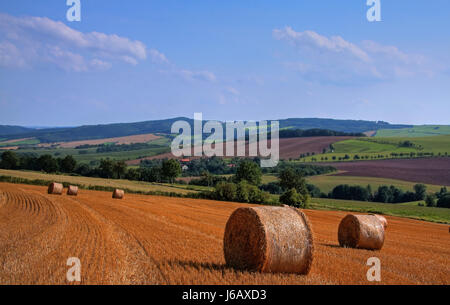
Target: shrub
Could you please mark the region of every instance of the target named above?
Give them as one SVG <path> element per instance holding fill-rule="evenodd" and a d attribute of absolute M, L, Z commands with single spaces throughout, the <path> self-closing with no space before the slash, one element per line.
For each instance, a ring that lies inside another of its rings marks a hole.
<path fill-rule="evenodd" d="M 234 201 L 236 197 L 237 193 L 237 189 L 236 184 L 233 183 L 221 182 L 216 185 L 214 193 L 214 198 L 218 200 Z"/>
<path fill-rule="evenodd" d="M 331 198 L 345 200 L 350 200 L 367 201 L 371 198 L 371 194 L 369 193 L 368 188 L 365 188 L 360 186 L 338 185 L 332 190 L 331 194 Z"/>
<path fill-rule="evenodd" d="M 269 182 L 271 183 L 261 185 L 260 188 L 263 191 L 269 192 L 270 194 L 274 194 L 279 195 L 283 193 L 283 190 L 278 182 Z"/>
<path fill-rule="evenodd" d="M 246 160 L 240 163 L 235 174 L 234 179 L 235 182 L 238 183 L 244 180 L 248 181 L 248 183 L 259 186 L 261 184 L 261 180 L 262 174 L 261 170 L 258 164 L 252 161 Z"/>
<path fill-rule="evenodd" d="M 437 205 L 437 200 L 435 195 L 427 195 L 426 198 L 425 202 L 427 207 L 436 207 Z"/>
<path fill-rule="evenodd" d="M 246 203 L 250 202 L 250 185 L 244 180 L 237 184 L 236 191 L 236 200 L 240 202 Z"/>
<path fill-rule="evenodd" d="M 448 194 L 441 196 L 437 203 L 437 207 L 444 208 L 450 208 L 450 193 L 446 193 Z"/>
<path fill-rule="evenodd" d="M 310 199 L 309 195 L 302 195 L 297 192 L 295 188 L 292 188 L 286 192 L 282 195 L 280 197 L 280 201 L 283 205 L 284 204 L 298 208 L 305 208 L 308 206 L 309 200 Z"/>
<path fill-rule="evenodd" d="M 316 186 L 312 184 L 308 184 L 306 185 L 309 193 L 311 197 L 315 198 L 319 198 L 323 195 L 320 189 Z"/>

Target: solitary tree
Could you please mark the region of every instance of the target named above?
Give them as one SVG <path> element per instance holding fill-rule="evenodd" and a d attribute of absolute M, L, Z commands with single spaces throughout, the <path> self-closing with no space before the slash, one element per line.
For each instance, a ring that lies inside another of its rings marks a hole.
<path fill-rule="evenodd" d="M 427 187 L 423 184 L 417 184 L 414 186 L 414 190 L 416 195 L 416 200 L 424 200 L 426 196 Z"/>
<path fill-rule="evenodd" d="M 100 174 L 103 178 L 113 178 L 114 172 L 114 162 L 108 159 L 102 159 L 100 162 L 99 168 Z"/>
<path fill-rule="evenodd" d="M 176 178 L 180 175 L 182 171 L 181 166 L 179 162 L 173 159 L 169 159 L 171 160 L 167 160 L 163 161 L 161 170 L 162 174 L 162 176 L 166 179 L 171 183 L 174 183 L 175 179 Z"/>
<path fill-rule="evenodd" d="M 123 178 L 125 175 L 127 170 L 127 166 L 125 162 L 123 161 L 118 161 L 113 164 L 113 171 L 116 178 L 119 179 Z"/>

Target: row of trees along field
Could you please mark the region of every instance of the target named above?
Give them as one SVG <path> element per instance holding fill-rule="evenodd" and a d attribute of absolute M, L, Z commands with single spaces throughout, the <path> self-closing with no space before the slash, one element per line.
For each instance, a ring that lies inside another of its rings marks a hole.
<path fill-rule="evenodd" d="M 385 153 L 365 155 L 361 154 L 351 154 L 353 155 L 346 154 L 343 156 L 337 156 L 333 155 L 329 156 L 326 155 L 322 156 L 318 156 L 314 153 L 309 153 L 299 155 L 301 159 L 311 156 L 311 162 L 326 161 L 338 161 L 361 160 L 389 159 L 402 158 L 413 158 L 438 157 L 447 157 L 449 152 L 440 152 L 436 153 L 432 152 L 404 152 L 397 153 L 393 152 L 391 153 Z M 327 153 L 325 150 L 323 153 Z"/>
<path fill-rule="evenodd" d="M 214 156 L 210 158 L 204 158 L 194 159 L 184 163 L 182 163 L 188 167 L 183 171 L 182 175 L 186 177 L 200 177 L 206 172 L 212 175 L 228 175 L 236 173 L 237 165 L 244 159 L 240 158 L 233 158 L 227 162 L 227 160 Z M 261 168 L 263 174 L 277 174 L 287 168 L 293 168 L 299 171 L 304 176 L 310 176 L 330 173 L 337 170 L 331 166 L 322 166 L 306 164 L 301 164 L 283 161 L 280 161 L 276 167 L 268 168 Z M 161 165 L 161 160 L 155 159 L 153 160 L 142 160 L 140 166 L 143 167 L 150 168 Z M 248 159 L 254 162 L 260 164 L 260 157 L 254 157 L 256 158 Z"/>
<path fill-rule="evenodd" d="M 83 163 L 79 163 L 70 155 L 64 157 L 64 158 L 47 155 L 37 156 L 33 154 L 18 154 L 12 151 L 6 151 L 1 154 L 0 167 L 4 169 L 18 169 L 40 171 L 48 173 L 59 173 L 76 174 L 81 176 L 136 180 L 152 182 L 170 182 L 180 175 L 180 171 L 173 160 L 172 164 L 165 160 L 158 159 L 141 161 L 140 168 L 127 168 L 127 165 L 122 161 L 115 161 L 108 159 L 104 159 L 100 161 L 98 166 L 93 166 Z M 208 158 L 194 159 L 186 163 L 187 169 L 182 172 L 183 176 L 188 177 L 193 176 L 199 177 L 206 173 L 214 175 L 221 175 L 236 174 L 237 166 L 244 159 L 234 158 L 228 162 L 221 158 L 216 157 Z M 276 167 L 268 169 L 266 168 L 262 169 L 262 173 L 269 173 L 276 174 L 289 167 L 294 168 L 304 176 L 309 176 L 329 173 L 337 170 L 330 166 L 325 166 L 298 164 L 286 162 L 280 162 Z M 260 158 L 255 158 L 251 160 L 255 163 L 260 163 Z"/>
<path fill-rule="evenodd" d="M 0 168 L 5 169 L 42 171 L 48 173 L 62 173 L 74 175 L 78 175 L 88 177 L 95 177 L 113 179 L 123 179 L 152 182 L 167 182 L 172 183 L 181 173 L 181 167 L 178 161 L 174 160 L 161 160 L 157 166 L 150 168 L 128 168 L 124 161 L 116 161 L 108 159 L 101 160 L 99 166 L 93 167 L 83 163 L 78 164 L 74 158 L 69 155 L 63 158 L 55 158 L 50 155 L 44 155 L 37 157 L 32 155 L 24 154 L 19 155 L 11 151 L 6 151 L 1 154 Z"/>
<path fill-rule="evenodd" d="M 446 187 L 442 187 L 440 191 L 434 194 L 427 194 L 427 187 L 423 184 L 416 184 L 414 187 L 414 191 L 404 191 L 394 186 L 381 186 L 373 193 L 370 184 L 365 188 L 360 186 L 338 185 L 328 194 L 327 198 L 348 200 L 367 201 L 385 203 L 402 203 L 425 200 L 426 206 L 431 207 L 450 208 L 450 193 L 448 192 Z"/>

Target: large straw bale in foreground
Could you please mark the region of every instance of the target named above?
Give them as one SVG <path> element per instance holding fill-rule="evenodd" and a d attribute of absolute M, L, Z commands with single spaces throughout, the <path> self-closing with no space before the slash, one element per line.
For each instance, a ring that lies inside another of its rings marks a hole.
<path fill-rule="evenodd" d="M 339 226 L 338 235 L 339 242 L 341 246 L 346 247 L 374 250 L 380 250 L 384 244 L 385 236 L 385 230 L 382 222 L 374 215 L 353 215 L 351 214 L 344 217 Z"/>
<path fill-rule="evenodd" d="M 72 196 L 77 196 L 78 192 L 78 188 L 79 187 L 70 185 L 68 188 L 67 193 L 67 195 Z"/>
<path fill-rule="evenodd" d="M 124 197 L 124 191 L 120 189 L 115 189 L 112 196 L 113 199 L 123 199 Z"/>
<path fill-rule="evenodd" d="M 64 189 L 63 184 L 53 182 L 53 183 L 50 184 L 48 188 L 48 194 L 58 195 L 62 195 L 63 189 Z"/>
<path fill-rule="evenodd" d="M 378 218 L 378 219 L 382 224 L 385 230 L 387 228 L 388 224 L 387 220 L 384 216 L 376 214 L 373 214 L 374 216 Z"/>
<path fill-rule="evenodd" d="M 251 207 L 237 209 L 230 217 L 226 225 L 224 240 L 224 255 L 228 266 L 243 270 L 266 272 L 275 272 L 305 274 L 309 274 L 313 259 L 313 234 L 306 215 L 298 210 L 287 207 Z"/>

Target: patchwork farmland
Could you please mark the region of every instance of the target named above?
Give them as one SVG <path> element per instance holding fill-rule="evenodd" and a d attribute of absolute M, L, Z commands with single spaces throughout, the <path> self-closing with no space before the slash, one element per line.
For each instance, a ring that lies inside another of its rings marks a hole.
<path fill-rule="evenodd" d="M 306 276 L 290 274 L 268 274 L 237 271 L 225 265 L 222 242 L 225 224 L 231 213 L 242 204 L 200 200 L 126 194 L 124 201 L 113 201 L 110 193 L 94 191 L 81 191 L 78 197 L 56 196 L 47 195 L 44 187 L 0 183 L 0 282 L 4 284 L 66 284 L 66 262 L 69 257 L 79 257 L 82 265 L 82 284 L 367 284 L 366 273 L 366 260 L 374 255 L 373 251 L 340 248 L 337 239 L 338 222 L 347 214 L 343 212 L 305 210 L 313 229 L 315 244 L 314 260 L 310 274 Z M 389 226 L 384 247 L 375 253 L 383 263 L 382 284 L 450 284 L 450 247 L 448 225 L 436 224 L 387 216 Z"/>
<path fill-rule="evenodd" d="M 283 159 L 298 159 L 301 154 L 312 153 L 317 154 L 322 153 L 324 149 L 328 149 L 331 144 L 353 138 L 354 137 L 338 136 L 331 137 L 315 137 L 293 138 L 283 138 L 279 140 L 280 158 Z M 128 165 L 139 165 L 142 160 L 149 160 L 170 158 L 174 158 L 171 152 L 166 153 L 154 156 L 128 161 L 127 162 Z M 246 154 L 248 157 L 249 146 L 246 142 Z M 225 155 L 226 150 L 225 143 L 223 143 L 224 148 L 223 149 Z M 271 145 L 271 141 L 269 139 L 268 143 L 269 147 Z M 236 144 L 235 146 L 235 153 L 236 151 Z"/>

